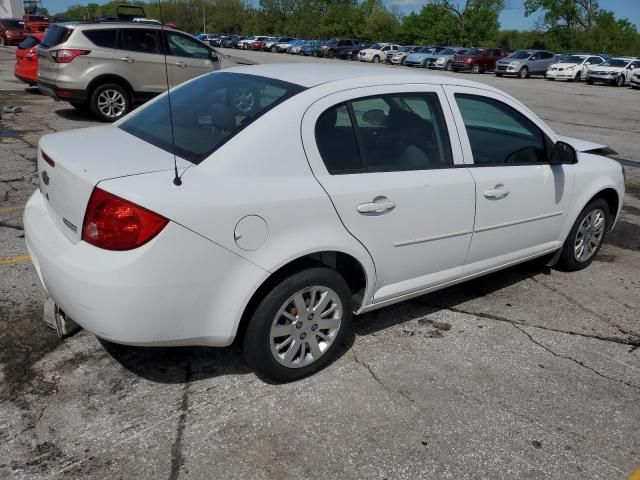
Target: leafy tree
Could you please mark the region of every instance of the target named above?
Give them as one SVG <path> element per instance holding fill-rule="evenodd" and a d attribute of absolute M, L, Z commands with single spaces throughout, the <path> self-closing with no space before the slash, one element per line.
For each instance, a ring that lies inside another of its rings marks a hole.
<path fill-rule="evenodd" d="M 456 20 L 457 38 L 458 42 L 466 46 L 488 42 L 494 39 L 498 32 L 500 27 L 499 20 L 499 14 L 504 8 L 504 0 L 435 0 L 435 4 L 440 6 L 452 14 Z"/>

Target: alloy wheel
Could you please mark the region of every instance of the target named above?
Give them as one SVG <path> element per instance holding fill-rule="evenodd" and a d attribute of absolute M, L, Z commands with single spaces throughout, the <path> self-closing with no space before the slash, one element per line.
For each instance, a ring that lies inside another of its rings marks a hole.
<path fill-rule="evenodd" d="M 481 73 L 480 72 L 480 68 L 478 64 L 474 64 L 472 68 L 472 73 L 477 74 Z"/>
<path fill-rule="evenodd" d="M 98 95 L 97 102 L 97 106 L 100 112 L 106 117 L 113 119 L 120 117 L 126 112 L 126 107 L 127 103 L 126 100 L 121 92 L 115 89 L 105 89 Z"/>
<path fill-rule="evenodd" d="M 278 363 L 289 368 L 303 368 L 315 362 L 327 352 L 337 336 L 342 323 L 343 313 L 342 303 L 337 293 L 330 288 L 316 285 L 300 290 L 285 301 L 273 320 L 270 330 L 270 344 L 271 354 Z"/>
<path fill-rule="evenodd" d="M 245 115 L 249 114 L 253 110 L 255 103 L 255 97 L 254 92 L 246 88 L 242 88 L 235 92 L 233 99 L 233 104 L 237 112 Z"/>
<path fill-rule="evenodd" d="M 584 262 L 590 259 L 597 250 L 603 240 L 606 223 L 606 219 L 604 211 L 598 208 L 593 210 L 586 215 L 580 225 L 576 234 L 574 245 L 574 253 L 575 259 L 579 262 Z"/>

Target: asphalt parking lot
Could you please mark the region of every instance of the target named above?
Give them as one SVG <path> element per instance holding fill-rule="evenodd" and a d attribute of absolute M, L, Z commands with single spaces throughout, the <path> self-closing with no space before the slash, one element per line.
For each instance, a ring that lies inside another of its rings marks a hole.
<path fill-rule="evenodd" d="M 35 149 L 39 137 L 46 133 L 93 125 L 97 122 L 12 80 L 13 49 L 0 46 L 0 107 L 21 105 L 22 113 L 2 114 L 0 128 L 0 478 L 15 479 L 299 478 L 436 479 L 628 479 L 640 466 L 640 120 L 640 91 L 582 84 L 500 78 L 488 74 L 472 77 L 513 94 L 549 123 L 558 133 L 606 144 L 618 151 L 626 168 L 627 192 L 623 216 L 589 269 L 565 274 L 534 262 L 356 318 L 352 343 L 330 367 L 303 381 L 285 385 L 268 384 L 245 367 L 239 348 L 133 348 L 106 343 L 83 331 L 62 342 L 41 322 L 43 293 L 23 242 L 22 207 L 36 186 Z M 242 56 L 257 62 L 305 61 L 320 64 L 329 60 L 242 51 Z M 364 64 L 362 68 L 400 68 Z"/>

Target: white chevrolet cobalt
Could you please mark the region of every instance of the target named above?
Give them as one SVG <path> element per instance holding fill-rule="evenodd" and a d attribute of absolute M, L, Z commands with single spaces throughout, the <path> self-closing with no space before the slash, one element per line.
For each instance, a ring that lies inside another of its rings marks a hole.
<path fill-rule="evenodd" d="M 199 77 L 163 95 L 111 125 L 43 136 L 38 147 L 39 189 L 30 197 L 24 216 L 27 245 L 57 319 L 71 319 L 104 340 L 131 345 L 230 345 L 236 338 L 242 342 L 247 363 L 270 378 L 285 381 L 303 377 L 325 366 L 343 343 L 351 317 L 541 256 L 573 271 L 589 265 L 621 211 L 624 188 L 622 167 L 604 146 L 559 136 L 520 102 L 492 87 L 462 79 L 396 71 L 374 72 L 358 66 L 269 65 L 230 69 Z"/>

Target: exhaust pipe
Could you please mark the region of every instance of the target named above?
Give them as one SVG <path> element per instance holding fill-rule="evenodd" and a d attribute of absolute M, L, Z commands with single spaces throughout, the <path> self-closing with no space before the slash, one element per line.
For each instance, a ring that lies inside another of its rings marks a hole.
<path fill-rule="evenodd" d="M 44 320 L 47 325 L 55 330 L 60 338 L 65 338 L 72 335 L 81 329 L 81 327 L 69 317 L 65 313 L 54 301 L 51 297 L 47 297 L 44 302 L 43 317 Z"/>

